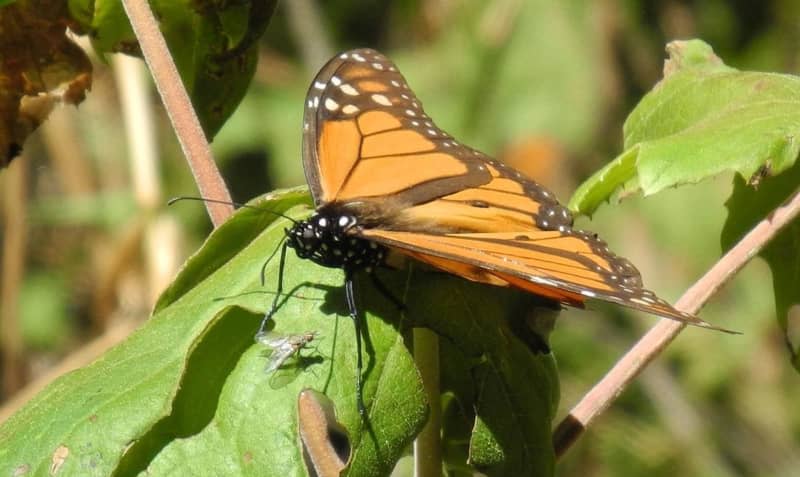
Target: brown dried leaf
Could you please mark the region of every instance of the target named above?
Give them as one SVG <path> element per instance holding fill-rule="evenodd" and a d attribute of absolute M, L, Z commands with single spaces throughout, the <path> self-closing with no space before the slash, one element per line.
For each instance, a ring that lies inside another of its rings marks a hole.
<path fill-rule="evenodd" d="M 77 105 L 84 99 L 85 93 L 91 86 L 91 64 L 82 49 L 70 40 L 65 34 L 70 22 L 65 2 L 54 0 L 31 0 L 17 2 L 0 8 L 0 167 L 4 167 L 21 152 L 24 141 L 47 117 L 57 103 L 64 103 Z"/>

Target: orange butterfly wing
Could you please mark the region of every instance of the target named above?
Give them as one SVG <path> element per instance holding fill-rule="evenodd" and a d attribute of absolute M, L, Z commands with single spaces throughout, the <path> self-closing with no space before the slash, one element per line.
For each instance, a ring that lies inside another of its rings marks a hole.
<path fill-rule="evenodd" d="M 451 137 L 437 128 L 423 111 L 420 104 L 394 65 L 382 55 L 372 50 L 357 50 L 342 54 L 322 68 L 309 89 L 304 119 L 303 155 L 306 178 L 318 208 L 333 202 L 341 204 L 392 200 L 399 204 L 419 204 L 465 188 L 487 183 L 491 178 L 478 152 L 457 144 Z"/>
<path fill-rule="evenodd" d="M 518 288 L 580 308 L 588 299 L 604 300 L 695 325 L 715 328 L 698 318 L 679 311 L 642 286 L 640 274 L 630 262 L 612 253 L 594 234 L 572 229 L 572 216 L 544 187 L 476 150 L 459 143 L 433 123 L 393 63 L 376 51 L 364 49 L 347 52 L 330 61 L 318 74 L 309 90 L 304 121 L 303 159 L 307 180 L 319 212 L 327 209 L 356 216 L 360 225 L 356 233 L 435 267 L 473 281 Z"/>

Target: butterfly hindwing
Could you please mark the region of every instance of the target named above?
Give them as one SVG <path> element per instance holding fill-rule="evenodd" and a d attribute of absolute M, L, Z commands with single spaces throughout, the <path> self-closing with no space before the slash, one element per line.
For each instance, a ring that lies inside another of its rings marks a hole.
<path fill-rule="evenodd" d="M 370 229 L 363 232 L 364 236 L 384 244 L 419 261 L 474 281 L 503 286 L 512 286 L 573 306 L 582 307 L 585 301 L 598 300 L 610 302 L 700 326 L 718 329 L 692 315 L 681 312 L 642 286 L 640 275 L 630 262 L 620 257 L 606 258 L 592 250 L 588 244 L 598 239 L 591 237 L 570 237 L 557 232 L 542 232 L 519 235 L 504 233 L 424 234 Z M 594 247 L 605 247 L 598 241 Z M 464 263 L 472 264 L 468 269 Z"/>

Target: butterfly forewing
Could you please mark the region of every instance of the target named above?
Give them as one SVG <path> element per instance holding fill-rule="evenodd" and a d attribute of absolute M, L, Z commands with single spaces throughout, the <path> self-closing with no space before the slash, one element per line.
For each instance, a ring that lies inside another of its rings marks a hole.
<path fill-rule="evenodd" d="M 391 198 L 399 203 L 418 204 L 473 186 L 491 182 L 491 176 L 478 152 L 460 145 L 438 128 L 424 112 L 420 103 L 392 62 L 374 50 L 355 50 L 336 57 L 321 70 L 309 89 L 304 120 L 304 170 L 317 207 L 333 202 L 345 203 L 360 199 Z"/>
<path fill-rule="evenodd" d="M 332 210 L 353 215 L 360 220 L 353 232 L 450 273 L 475 281 L 504 286 L 512 286 L 574 306 L 582 306 L 588 300 L 604 300 L 696 325 L 709 326 L 705 321 L 679 311 L 643 287 L 638 270 L 625 259 L 617 256 L 594 234 L 572 229 L 573 217 L 547 189 L 513 169 L 472 148 L 459 143 L 433 123 L 393 63 L 376 51 L 363 49 L 340 54 L 320 71 L 309 90 L 304 121 L 304 168 L 318 211 Z"/>

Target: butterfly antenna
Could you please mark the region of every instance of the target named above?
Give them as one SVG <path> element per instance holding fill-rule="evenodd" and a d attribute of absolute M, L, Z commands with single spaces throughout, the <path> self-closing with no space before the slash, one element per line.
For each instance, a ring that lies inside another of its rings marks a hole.
<path fill-rule="evenodd" d="M 167 205 L 170 206 L 179 201 L 187 200 L 200 201 L 204 202 L 231 205 L 238 208 L 246 208 L 269 213 L 286 219 L 295 224 L 299 223 L 294 219 L 281 213 L 268 209 L 258 207 L 238 202 L 190 196 L 179 196 L 171 198 L 167 201 Z"/>

